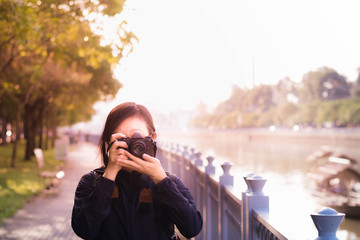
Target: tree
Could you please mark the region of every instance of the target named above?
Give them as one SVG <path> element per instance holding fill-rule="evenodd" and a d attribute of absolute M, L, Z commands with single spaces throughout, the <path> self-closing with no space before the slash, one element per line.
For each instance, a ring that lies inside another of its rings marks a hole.
<path fill-rule="evenodd" d="M 278 125 L 284 125 L 290 127 L 292 127 L 295 123 L 296 125 L 296 115 L 298 112 L 299 111 L 298 106 L 290 102 L 286 102 L 280 106 L 278 106 L 277 111 L 275 115 L 276 119 L 274 122 Z"/>
<path fill-rule="evenodd" d="M 248 91 L 244 100 L 245 107 L 248 112 L 256 112 L 261 113 L 266 111 L 270 109 L 273 105 L 273 100 L 272 87 L 268 85 L 260 85 Z"/>
<path fill-rule="evenodd" d="M 356 70 L 358 70 L 358 75 L 355 85 L 354 93 L 355 97 L 360 97 L 360 67 Z"/>
<path fill-rule="evenodd" d="M 304 102 L 316 101 L 318 100 L 322 101 L 326 100 L 329 101 L 346 98 L 350 96 L 350 87 L 346 80 L 344 76 L 340 75 L 334 70 L 326 67 L 322 67 L 315 71 L 311 71 L 304 75 L 302 82 L 303 85 L 301 99 Z"/>
<path fill-rule="evenodd" d="M 0 0 L 0 12 L 5 13 L 0 19 L 0 94 L 9 98 L 13 106 L 17 106 L 16 122 L 20 125 L 21 117 L 24 113 L 24 127 L 27 144 L 25 158 L 29 159 L 35 146 L 36 129 L 42 129 L 42 122 L 45 116 L 57 124 L 64 123 L 73 123 L 78 120 L 88 118 L 92 111 L 92 106 L 95 101 L 108 98 L 115 95 L 121 85 L 113 76 L 112 71 L 114 66 L 124 54 L 125 49 L 132 49 L 132 39 L 136 37 L 130 32 L 124 30 L 119 43 L 105 46 L 100 45 L 101 37 L 91 32 L 90 23 L 83 13 L 112 14 L 119 13 L 122 9 L 124 1 L 108 0 L 93 1 L 87 0 L 66 2 L 57 0 L 49 1 L 36 1 L 28 0 L 20 1 Z M 119 28 L 124 28 L 122 23 Z"/>
<path fill-rule="evenodd" d="M 198 117 L 191 123 L 196 126 L 207 127 L 231 128 L 238 127 L 265 127 L 273 124 L 291 127 L 296 124 L 315 127 L 322 127 L 329 122 L 333 126 L 358 126 L 360 117 L 359 90 L 352 99 L 350 95 L 351 90 L 359 89 L 360 83 L 360 70 L 356 85 L 347 82 L 346 78 L 330 68 L 322 67 L 314 71 L 310 71 L 304 75 L 302 82 L 296 83 L 288 78 L 281 79 L 276 86 L 261 85 L 251 89 L 242 89 L 238 86 L 234 86 L 231 96 L 226 100 L 218 104 L 213 114 L 209 114 Z"/>
<path fill-rule="evenodd" d="M 298 84 L 297 84 L 288 77 L 281 79 L 275 86 L 273 90 L 273 94 L 274 102 L 275 105 L 280 106 L 288 102 L 290 102 L 296 104 L 299 102 L 298 89 Z"/>

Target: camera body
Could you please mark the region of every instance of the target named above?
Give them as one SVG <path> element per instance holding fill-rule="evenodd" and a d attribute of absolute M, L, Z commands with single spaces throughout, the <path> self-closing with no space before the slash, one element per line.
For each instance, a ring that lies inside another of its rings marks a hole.
<path fill-rule="evenodd" d="M 117 139 L 118 141 L 122 141 L 126 142 L 128 146 L 127 150 L 132 154 L 137 157 L 141 158 L 144 153 L 149 155 L 153 157 L 155 157 L 157 148 L 156 143 L 150 136 L 144 137 L 143 137 L 138 133 L 134 133 L 134 134 L 131 138 L 127 137 Z"/>

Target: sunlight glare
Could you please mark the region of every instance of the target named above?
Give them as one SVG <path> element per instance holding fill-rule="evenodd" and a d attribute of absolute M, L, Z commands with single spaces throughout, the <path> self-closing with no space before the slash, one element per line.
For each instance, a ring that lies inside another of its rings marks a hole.
<path fill-rule="evenodd" d="M 117 69 L 115 75 L 124 86 L 119 92 L 117 101 L 128 99 L 150 104 L 168 112 L 177 109 L 192 109 L 202 101 L 211 108 L 230 97 L 232 85 L 249 88 L 262 84 L 276 84 L 280 79 L 288 77 L 297 82 L 301 81 L 304 74 L 323 66 L 333 68 L 353 82 L 357 78 L 359 63 L 356 59 L 360 51 L 360 36 L 355 26 L 360 20 L 356 10 L 360 8 L 360 3 L 353 1 L 343 3 L 321 0 L 315 2 L 308 0 L 293 3 L 285 0 L 267 1 L 263 0 L 247 2 L 231 0 L 224 0 L 220 5 L 215 0 L 201 0 L 180 2 L 164 0 L 133 0 L 127 2 L 123 12 L 117 15 L 113 20 L 105 19 L 103 33 L 108 41 L 116 41 L 124 33 L 115 27 L 121 22 L 126 20 L 127 31 L 132 31 L 138 36 L 139 40 L 131 54 L 120 61 L 121 67 Z"/>

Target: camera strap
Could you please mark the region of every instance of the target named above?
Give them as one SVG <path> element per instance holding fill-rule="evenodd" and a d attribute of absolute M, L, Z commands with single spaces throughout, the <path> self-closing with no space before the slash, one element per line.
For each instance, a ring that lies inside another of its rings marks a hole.
<path fill-rule="evenodd" d="M 108 146 L 107 149 L 107 155 L 109 151 L 112 146 L 117 140 L 112 141 Z"/>

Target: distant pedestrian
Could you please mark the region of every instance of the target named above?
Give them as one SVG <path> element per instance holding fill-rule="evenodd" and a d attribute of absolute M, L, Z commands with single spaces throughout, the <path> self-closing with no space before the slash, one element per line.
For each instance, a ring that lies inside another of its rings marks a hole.
<path fill-rule="evenodd" d="M 172 174 L 165 172 L 156 156 L 156 144 L 155 140 L 157 136 L 151 114 L 144 106 L 128 102 L 117 106 L 108 115 L 99 145 L 104 166 L 84 175 L 81 179 L 76 190 L 72 216 L 72 228 L 79 237 L 86 239 L 119 239 L 134 240 L 147 239 L 162 240 L 177 239 L 174 229 L 174 224 L 183 236 L 190 238 L 196 236 L 202 228 L 202 217 L 196 206 L 190 191 L 179 178 Z"/>

